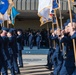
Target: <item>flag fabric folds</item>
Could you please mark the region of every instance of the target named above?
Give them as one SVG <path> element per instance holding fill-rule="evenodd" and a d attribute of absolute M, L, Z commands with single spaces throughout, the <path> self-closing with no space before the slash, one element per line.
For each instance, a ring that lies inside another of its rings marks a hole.
<path fill-rule="evenodd" d="M 14 25 L 16 16 L 20 13 L 16 10 L 16 8 L 14 7 L 14 4 L 12 0 L 0 0 L 0 15 L 2 15 L 0 16 L 2 18 L 0 19 L 0 23 L 3 23 L 4 21 L 6 21 L 13 24 Z M 2 16 L 2 17 L 1 16 Z"/>
<path fill-rule="evenodd" d="M 13 25 L 14 25 L 15 21 L 15 18 L 19 13 L 14 6 L 13 6 L 11 10 L 11 12 L 10 19 Z"/>
<path fill-rule="evenodd" d="M 7 10 L 3 17 L 3 18 L 4 21 L 8 20 L 9 21 L 10 20 L 10 16 L 8 15 Z"/>
<path fill-rule="evenodd" d="M 41 25 L 51 21 L 52 23 L 53 19 L 51 18 L 53 18 L 53 14 L 55 14 L 54 10 L 60 9 L 59 8 L 59 0 L 39 0 L 38 13 L 38 15 L 40 18 Z M 54 21 L 56 20 L 55 18 Z"/>
<path fill-rule="evenodd" d="M 8 0 L 0 0 L 0 13 L 4 15 L 7 10 L 9 5 Z"/>
<path fill-rule="evenodd" d="M 39 0 L 38 12 L 38 16 L 41 17 L 45 18 L 47 21 L 50 13 L 50 10 L 52 10 L 52 1 L 54 0 Z"/>
<path fill-rule="evenodd" d="M 48 20 L 44 19 L 46 18 L 41 17 L 40 19 L 41 25 L 39 26 L 41 26 L 46 23 L 49 22 L 53 21 L 52 20 L 52 17 L 49 16 Z"/>
<path fill-rule="evenodd" d="M 10 17 L 8 16 L 7 12 L 7 10 L 3 16 L 3 19 L 0 19 L 0 24 L 4 22 L 5 21 L 10 21 Z"/>

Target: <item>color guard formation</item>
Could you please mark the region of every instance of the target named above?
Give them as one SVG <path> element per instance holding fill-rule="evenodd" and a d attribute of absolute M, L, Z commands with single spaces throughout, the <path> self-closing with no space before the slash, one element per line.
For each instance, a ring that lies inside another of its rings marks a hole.
<path fill-rule="evenodd" d="M 60 0 L 50 0 L 46 1 L 48 0 L 43 1 L 45 0 L 41 1 L 39 0 L 39 3 L 38 14 L 40 18 L 41 25 L 45 25 L 43 24 L 50 22 L 48 21 L 52 22 L 52 30 L 50 30 L 50 37 L 49 35 L 50 43 L 50 47 L 47 59 L 48 63 L 47 64 L 49 69 L 52 70 L 53 68 L 53 73 L 52 71 L 51 75 L 76 75 L 76 13 L 71 11 L 72 10 L 71 7 L 75 7 L 76 5 L 76 0 L 67 0 L 68 5 L 68 9 L 69 13 L 68 14 L 70 15 L 70 19 L 67 19 L 65 23 L 63 22 L 62 17 L 61 9 Z M 57 16 L 57 12 L 58 12 L 60 16 L 60 21 Z M 60 22 L 60 23 L 57 22 L 61 21 Z M 55 29 L 54 27 L 55 25 Z"/>
<path fill-rule="evenodd" d="M 75 43 L 73 43 L 73 39 L 74 41 L 75 42 L 76 42 L 76 19 L 73 19 L 73 23 L 71 25 L 70 20 L 69 18 L 66 22 L 65 24 L 64 22 L 64 26 L 62 30 L 59 28 L 58 27 L 55 31 L 51 30 L 50 31 L 50 36 L 49 36 L 51 45 L 48 55 L 48 68 L 52 70 L 53 67 L 54 69 L 53 75 L 75 75 L 76 73 L 76 63 L 75 56 L 76 54 L 75 53 L 76 49 L 74 50 L 74 45 Z M 75 47 L 76 48 L 76 45 Z"/>

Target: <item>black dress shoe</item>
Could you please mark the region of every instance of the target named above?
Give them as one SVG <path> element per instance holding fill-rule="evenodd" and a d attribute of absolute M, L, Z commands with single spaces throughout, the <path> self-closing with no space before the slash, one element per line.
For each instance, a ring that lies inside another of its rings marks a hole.
<path fill-rule="evenodd" d="M 54 75 L 54 73 L 52 71 L 50 75 Z"/>
<path fill-rule="evenodd" d="M 19 68 L 23 68 L 23 66 L 19 66 Z"/>
<path fill-rule="evenodd" d="M 20 71 L 16 72 L 18 71 L 14 72 L 17 74 L 20 74 Z"/>

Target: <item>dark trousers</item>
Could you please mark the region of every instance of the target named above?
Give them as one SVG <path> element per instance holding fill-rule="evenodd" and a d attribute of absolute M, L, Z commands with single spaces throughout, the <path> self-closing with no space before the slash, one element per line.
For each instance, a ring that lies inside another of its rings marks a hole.
<path fill-rule="evenodd" d="M 23 66 L 22 54 L 22 50 L 18 50 L 18 57 L 19 65 L 22 66 Z"/>
<path fill-rule="evenodd" d="M 33 42 L 30 41 L 29 44 L 30 49 L 34 48 L 33 47 Z"/>
<path fill-rule="evenodd" d="M 4 63 L 0 65 L 0 72 L 2 72 L 2 75 L 8 75 L 6 65 Z"/>
<path fill-rule="evenodd" d="M 37 44 L 37 48 L 40 49 L 40 41 L 37 41 L 36 44 Z"/>
<path fill-rule="evenodd" d="M 9 69 L 10 69 L 11 73 L 11 75 L 15 75 L 15 73 L 13 61 L 13 55 L 11 55 L 10 60 L 7 60 L 7 64 Z"/>
<path fill-rule="evenodd" d="M 17 57 L 13 57 L 13 61 L 14 69 L 16 72 L 16 73 L 20 73 L 20 72 L 17 61 Z"/>

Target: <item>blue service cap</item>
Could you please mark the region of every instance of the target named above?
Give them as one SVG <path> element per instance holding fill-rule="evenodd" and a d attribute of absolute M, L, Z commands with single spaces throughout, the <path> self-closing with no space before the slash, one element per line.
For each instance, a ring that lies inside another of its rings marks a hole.
<path fill-rule="evenodd" d="M 8 32 L 12 34 L 13 32 L 12 28 L 11 30 L 10 28 Z"/>
<path fill-rule="evenodd" d="M 13 31 L 15 31 L 17 29 L 11 28 L 9 28 Z"/>
<path fill-rule="evenodd" d="M 70 21 L 70 19 L 67 19 L 68 24 Z"/>
<path fill-rule="evenodd" d="M 3 28 L 0 30 L 4 30 L 8 32 L 9 29 L 5 27 L 1 27 Z"/>
<path fill-rule="evenodd" d="M 76 22 L 76 19 L 72 19 L 72 22 Z M 67 22 L 70 23 L 70 19 L 68 19 Z"/>
<path fill-rule="evenodd" d="M 76 19 L 73 19 L 72 22 L 76 22 Z"/>
<path fill-rule="evenodd" d="M 57 28 L 54 28 L 54 30 L 57 30 Z"/>
<path fill-rule="evenodd" d="M 65 22 L 63 26 L 64 26 L 65 29 L 66 25 L 67 27 L 69 22 Z"/>
<path fill-rule="evenodd" d="M 64 22 L 64 27 L 68 25 L 70 23 L 70 19 L 69 18 L 65 24 Z M 76 20 L 74 19 L 72 19 L 72 22 L 76 22 Z"/>

